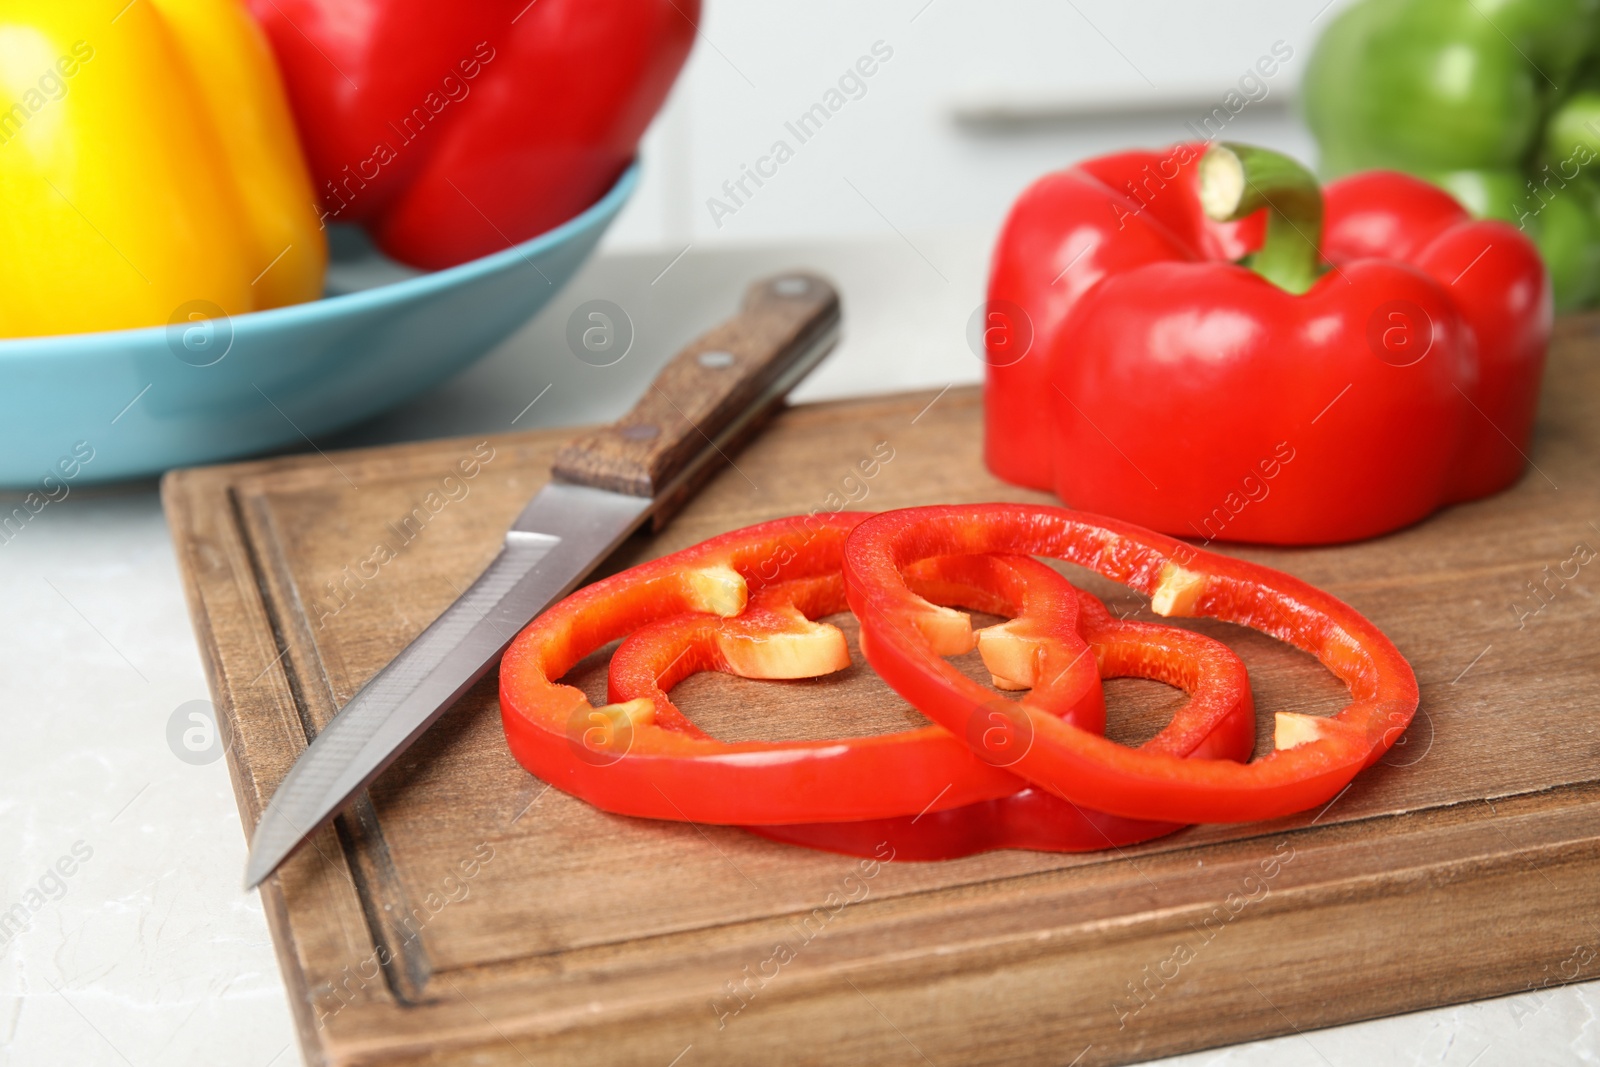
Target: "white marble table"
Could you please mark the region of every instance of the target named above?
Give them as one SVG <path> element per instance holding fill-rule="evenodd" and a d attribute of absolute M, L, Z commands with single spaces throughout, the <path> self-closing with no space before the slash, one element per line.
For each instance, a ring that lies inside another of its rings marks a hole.
<path fill-rule="evenodd" d="M 21 915 L 26 926 L 14 935 L 0 926 L 0 1065 L 283 1067 L 300 1059 L 259 898 L 239 890 L 246 849 L 224 763 L 180 759 L 183 743 L 169 744 L 169 724 L 182 705 L 208 697 L 153 482 L 105 488 L 77 488 L 0 547 L 0 666 L 5 726 L 0 738 L 0 916 Z M 857 243 L 688 253 L 666 270 L 673 253 L 602 256 L 536 321 L 480 364 L 417 402 L 322 447 L 593 420 L 619 413 L 676 345 L 729 308 L 746 280 L 758 273 L 802 264 L 836 277 L 846 300 L 847 340 L 799 394 L 813 398 L 977 381 L 980 367 L 963 342 L 965 322 L 979 301 L 985 259 L 981 236 L 949 232 Z M 1600 983 L 1592 982 L 1193 1054 L 1163 1063 L 1377 1067 L 1390 1064 L 1497 1065 L 1600 1063 Z M 638 330 L 634 349 L 620 365 L 602 370 L 581 364 L 564 348 L 565 317 L 578 302 L 596 296 L 626 307 Z"/>

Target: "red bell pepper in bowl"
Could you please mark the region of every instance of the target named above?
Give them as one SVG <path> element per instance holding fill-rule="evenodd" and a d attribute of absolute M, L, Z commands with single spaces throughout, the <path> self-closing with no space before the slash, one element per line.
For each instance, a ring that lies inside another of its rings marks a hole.
<path fill-rule="evenodd" d="M 587 208 L 613 184 L 632 158 L 639 138 L 665 97 L 693 44 L 700 0 L 479 0 L 442 6 L 427 0 L 247 0 L 280 61 L 325 222 L 360 222 L 388 255 L 420 268 L 439 269 L 498 251 L 550 229 Z"/>
<path fill-rule="evenodd" d="M 1438 508 L 1505 488 L 1523 471 L 1551 321 L 1548 277 L 1531 241 L 1507 224 L 1474 220 L 1446 194 L 1413 178 L 1389 172 L 1355 175 L 1321 190 L 1308 171 L 1277 153 L 1236 145 L 1179 145 L 1166 152 L 1111 155 L 1042 179 L 1016 202 L 995 251 L 989 294 L 990 324 L 1021 327 L 988 331 L 986 459 L 1005 480 L 1053 491 L 1070 504 L 1185 537 L 1288 544 L 1332 543 L 1375 536 L 1419 520 Z M 1013 349 L 1032 329 L 1026 352 Z"/>

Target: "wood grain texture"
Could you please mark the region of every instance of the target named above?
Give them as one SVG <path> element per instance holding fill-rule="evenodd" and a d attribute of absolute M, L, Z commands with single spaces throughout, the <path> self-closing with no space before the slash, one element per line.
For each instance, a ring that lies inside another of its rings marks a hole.
<path fill-rule="evenodd" d="M 702 451 L 804 352 L 812 340 L 837 324 L 840 314 L 839 298 L 832 285 L 818 275 L 796 271 L 755 283 L 747 291 L 738 314 L 694 340 L 667 363 L 635 406 L 619 422 L 587 432 L 562 447 L 555 456 L 552 473 L 558 480 L 641 496 L 655 497 Z"/>
<path fill-rule="evenodd" d="M 1370 543 L 1315 550 L 1229 549 L 1327 588 L 1379 623 L 1416 667 L 1422 707 L 1404 742 L 1323 810 L 1266 824 L 1195 827 L 1136 848 L 1079 857 L 1006 851 L 940 864 L 883 864 L 868 874 L 853 860 L 781 846 L 730 828 L 649 822 L 602 814 L 526 775 L 505 750 L 492 678 L 474 689 L 345 815 L 287 863 L 262 894 L 310 1064 L 585 1064 L 830 1063 L 1116 1063 L 1597 976 L 1600 944 L 1600 611 L 1591 562 L 1562 578 L 1577 546 L 1600 547 L 1600 319 L 1565 320 L 1552 357 L 1530 471 L 1514 489 Z M 230 764 L 246 831 L 312 734 L 491 560 L 507 524 L 542 482 L 564 435 L 543 432 L 345 453 L 286 458 L 171 474 L 163 489 L 214 698 L 231 731 Z M 980 465 L 978 392 L 952 391 L 791 408 L 656 536 L 632 539 L 607 566 L 612 570 L 752 521 L 815 508 L 1043 498 L 993 481 Z M 823 679 L 775 684 L 699 675 L 674 692 L 680 706 L 717 737 L 825 737 L 899 730 L 922 719 L 864 668 Z M 1253 632 L 1200 620 L 1247 660 L 1266 739 L 1274 711 L 1335 711 L 1343 690 L 1315 661 Z M 1107 685 L 1112 736 L 1134 742 L 1150 735 L 1179 698 L 1158 684 L 1127 681 Z M 1142 598 L 1072 570 L 1120 610 L 1144 613 Z M 593 657 L 572 678 L 598 696 L 604 661 Z"/>

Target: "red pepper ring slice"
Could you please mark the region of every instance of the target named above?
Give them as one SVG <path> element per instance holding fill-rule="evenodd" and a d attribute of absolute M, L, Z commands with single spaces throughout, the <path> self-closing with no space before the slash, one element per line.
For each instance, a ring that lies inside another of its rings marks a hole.
<path fill-rule="evenodd" d="M 1002 848 L 1057 852 L 1081 852 L 1136 844 L 1179 830 L 1186 824 L 1125 818 L 1085 808 L 1031 785 L 1010 796 L 918 816 L 839 823 L 810 823 L 746 828 L 768 839 L 853 856 L 921 861 L 946 860 Z M 1203 635 L 1173 627 L 1115 618 L 1093 594 L 1074 589 L 1080 602 L 1080 630 L 1095 652 L 1102 678 L 1140 676 L 1183 688 L 1191 698 L 1166 727 L 1142 746 L 1147 750 L 1201 758 L 1248 759 L 1255 744 L 1255 716 L 1246 667 L 1229 647 Z M 999 613 L 950 589 L 955 567 L 967 568 L 961 578 L 983 587 L 983 568 L 1007 566 L 1034 573 L 1036 582 L 1069 582 L 1040 562 L 1024 557 L 941 557 L 913 565 L 907 576 L 911 588 L 922 596 Z M 998 632 L 1013 641 L 1019 627 L 1001 624 L 978 631 L 978 646 L 991 670 L 1016 658 L 1013 648 L 988 659 L 993 644 L 983 637 Z M 935 581 L 928 580 L 930 563 L 943 569 Z M 623 657 L 635 636 L 616 653 Z"/>
<path fill-rule="evenodd" d="M 633 633 L 615 651 L 609 665 L 608 699 L 615 705 L 643 702 L 653 707 L 656 725 L 704 737 L 666 694 L 683 679 L 705 670 L 752 679 L 793 679 L 815 677 L 844 668 L 850 661 L 842 633 L 836 627 L 811 620 L 848 610 L 842 573 L 778 583 L 753 594 L 744 613 L 725 618 L 704 614 L 688 614 L 661 620 Z M 1049 675 L 1040 682 L 1032 672 L 1026 685 L 1007 684 L 1005 688 L 1034 688 L 1034 702 L 1088 730 L 1104 730 L 1104 704 L 1089 647 L 1081 638 L 1079 592 L 1050 568 L 1026 558 L 952 557 L 928 562 L 919 569 L 930 578 L 919 587 L 928 596 L 977 610 L 1014 615 L 1011 624 L 1027 635 L 1030 670 Z M 922 735 L 949 736 L 942 727 L 926 727 L 887 736 L 908 740 Z M 947 612 L 968 631 L 963 650 L 971 650 L 974 640 L 961 612 Z M 1005 765 L 1006 752 L 980 752 L 989 764 Z M 1021 674 L 1011 659 L 1020 654 L 1008 647 L 999 662 Z M 993 648 L 983 652 L 988 667 Z"/>
<path fill-rule="evenodd" d="M 1274 753 L 1247 764 L 1125 748 L 1022 702 L 1028 748 L 1011 769 L 1067 800 L 1126 817 L 1189 822 L 1232 822 L 1271 818 L 1304 810 L 1333 798 L 1359 770 L 1380 757 L 1408 725 L 1418 703 L 1418 686 L 1409 664 L 1373 624 L 1335 597 L 1270 568 L 1200 550 L 1128 523 L 1055 507 L 1015 503 L 915 508 L 886 513 L 862 522 L 848 541 L 845 566 L 848 599 L 861 622 L 863 654 L 886 681 L 925 714 L 961 737 L 975 717 L 987 713 L 988 692 L 931 651 L 918 625 L 931 609 L 909 586 L 902 570 L 924 559 L 950 554 L 1027 553 L 1078 563 L 1151 596 L 1153 611 L 1168 616 L 1204 615 L 1250 626 L 1313 654 L 1349 687 L 1354 700 L 1332 718 L 1277 713 Z"/>
<path fill-rule="evenodd" d="M 545 780 L 611 813 L 732 825 L 846 820 L 904 815 L 1006 795 L 1020 787 L 1016 778 L 940 728 L 845 740 L 722 743 L 694 729 L 684 718 L 646 698 L 594 709 L 579 690 L 553 682 L 593 651 L 660 619 L 691 612 L 733 615 L 745 606 L 745 593 L 785 579 L 840 575 L 844 537 L 862 515 L 794 517 L 739 530 L 607 578 L 560 602 L 529 625 L 510 646 L 500 673 L 502 715 L 509 746 L 521 765 Z M 1089 661 L 1076 672 L 1079 688 L 1069 707 L 1085 704 L 1096 715 L 1103 715 L 1098 677 Z M 947 627 L 971 640 L 964 615 L 948 611 Z M 1063 640 L 1080 644 L 1074 604 L 1071 623 L 1062 630 Z M 939 612 L 927 612 L 936 633 Z M 1098 729 L 1103 719 L 1084 720 Z"/>
<path fill-rule="evenodd" d="M 1042 562 L 1023 556 L 974 555 L 937 557 L 914 564 L 905 572 L 910 589 L 917 595 L 997 614 L 999 605 L 984 605 L 980 594 L 1002 582 L 1001 573 L 1078 602 L 1078 631 L 1093 651 L 1101 678 L 1133 677 L 1160 681 L 1185 691 L 1190 697 L 1164 728 L 1139 748 L 1188 757 L 1247 760 L 1255 745 L 1255 718 L 1247 668 L 1234 651 L 1215 639 L 1182 628 L 1114 617 L 1100 600 Z M 1000 688 L 1036 688 L 1039 678 L 1051 671 L 1051 648 L 1041 647 L 1035 618 L 1023 616 L 976 631 L 975 645 Z M 1081 728 L 1103 733 L 1103 720 L 1097 728 L 1063 717 Z"/>

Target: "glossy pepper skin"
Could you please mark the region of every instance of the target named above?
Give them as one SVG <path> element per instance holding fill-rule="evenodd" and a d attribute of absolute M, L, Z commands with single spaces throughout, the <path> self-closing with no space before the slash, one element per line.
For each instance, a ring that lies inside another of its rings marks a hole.
<path fill-rule="evenodd" d="M 1181 822 L 1242 822 L 1288 815 L 1330 800 L 1405 733 L 1420 699 L 1414 672 L 1392 643 L 1369 621 L 1335 598 L 1282 572 L 1197 548 L 1125 522 L 1043 505 L 997 503 L 906 508 L 867 518 L 853 529 L 844 547 L 847 600 L 860 623 L 861 652 L 886 683 L 935 722 L 972 743 L 974 720 L 983 721 L 992 706 L 991 692 L 940 655 L 929 634 L 955 635 L 948 613 L 917 594 L 907 572 L 926 558 L 993 553 L 1049 557 L 1087 567 L 1150 597 L 1151 611 L 1166 617 L 1209 617 L 1248 626 L 1309 652 L 1348 686 L 1352 701 L 1332 717 L 1276 712 L 1273 752 L 1248 764 L 1148 746 L 1130 749 L 1022 701 L 1015 706 L 1012 730 L 1021 754 L 1008 769 L 1068 802 L 1126 818 Z"/>
<path fill-rule="evenodd" d="M 1552 274 L 1557 308 L 1587 307 L 1600 298 L 1600 182 L 1595 181 L 1600 152 L 1600 75 L 1596 62 L 1600 35 L 1600 4 L 1593 0 L 1518 0 L 1486 6 L 1471 0 L 1362 0 L 1340 12 L 1323 33 L 1308 66 L 1303 93 L 1306 114 L 1320 147 L 1322 171 L 1332 177 L 1372 168 L 1400 169 L 1442 184 L 1479 216 L 1506 219 L 1536 239 Z"/>
<path fill-rule="evenodd" d="M 931 725 L 894 734 L 831 740 L 722 742 L 701 732 L 661 694 L 594 707 L 582 691 L 556 682 L 588 654 L 646 627 L 687 614 L 720 616 L 742 629 L 738 616 L 755 607 L 763 620 L 734 639 L 771 639 L 774 622 L 790 639 L 827 641 L 827 629 L 795 615 L 842 608 L 841 557 L 845 536 L 864 516 L 852 513 L 813 513 L 742 528 L 594 582 L 545 611 L 514 639 L 500 665 L 500 704 L 508 746 L 519 763 L 542 779 L 609 812 L 641 817 L 741 825 L 897 817 L 1007 795 L 1020 788 L 1013 774 L 971 752 L 966 743 Z M 1093 731 L 1103 728 L 1104 705 L 1093 661 L 1056 648 L 1056 659 L 1070 665 L 1034 694 L 1041 704 Z M 663 686 L 709 662 L 722 669 L 741 657 L 703 642 L 704 632 L 689 642 L 700 649 L 677 664 L 657 665 L 650 678 L 666 673 Z M 766 601 L 781 585 L 821 577 L 829 581 L 794 600 Z M 1072 622 L 1052 629 L 1082 652 L 1074 600 L 1054 605 L 1072 612 Z M 947 613 L 969 639 L 964 615 Z"/>
<path fill-rule="evenodd" d="M 422 268 L 440 268 L 488 254 L 546 231 L 585 209 L 610 186 L 632 158 L 639 138 L 661 104 L 690 50 L 699 14 L 699 0 L 479 0 L 442 8 L 431 0 L 248 0 L 283 65 L 325 222 L 360 222 L 389 256 Z"/>
<path fill-rule="evenodd" d="M 259 31 L 235 0 L 159 0 L 127 6 L 108 3 L 14 3 L 0 10 L 0 202 L 0 240 L 6 251 L 0 262 L 0 337 L 74 333 L 167 323 L 183 306 L 201 301 L 230 315 L 319 297 L 327 248 L 310 201 L 310 185 L 271 55 Z"/>
<path fill-rule="evenodd" d="M 911 590 L 937 604 L 962 604 L 991 614 L 1010 605 L 985 598 L 981 592 L 1003 586 L 1008 569 L 1039 590 L 1031 595 L 1075 595 L 1080 605 L 1078 627 L 1093 651 L 1101 677 L 1141 677 L 1184 688 L 1191 699 L 1174 713 L 1171 723 L 1140 747 L 1190 758 L 1248 760 L 1256 742 L 1254 708 L 1244 664 L 1226 645 L 1185 629 L 1115 618 L 1095 596 L 1074 588 L 1046 564 L 1023 556 L 936 557 L 908 569 Z M 1002 848 L 1060 852 L 1091 851 L 1134 844 L 1181 829 L 1181 825 L 1112 816 L 1074 804 L 1030 784 L 1009 796 L 916 816 L 841 823 L 811 823 L 747 828 L 768 839 L 851 855 L 883 857 L 885 844 L 899 860 L 946 860 Z M 1016 715 L 997 716 L 990 709 L 991 723 L 1002 733 L 1012 736 Z M 613 658 L 612 675 L 629 647 L 626 641 Z M 987 650 L 982 630 L 976 636 L 980 655 Z M 1020 684 L 995 677 L 997 686 Z"/>
<path fill-rule="evenodd" d="M 772 609 L 771 596 L 814 617 L 846 611 L 842 574 L 836 573 L 769 586 L 753 594 L 743 613 L 727 619 L 691 614 L 669 618 L 635 631 L 619 645 L 608 666 L 608 698 L 613 704 L 642 700 L 653 705 L 656 723 L 699 734 L 666 693 L 690 675 L 711 669 L 746 678 L 810 678 L 849 664 L 848 653 L 836 664 L 792 652 L 791 638 L 811 639 Z M 1000 689 L 1028 688 L 1033 705 L 1096 733 L 1104 730 L 1104 707 L 1094 660 L 1080 632 L 1080 621 L 1097 608 L 1093 621 L 1109 615 L 1097 600 L 1081 609 L 1079 592 L 1046 565 L 1023 558 L 962 557 L 926 561 L 917 587 L 938 603 L 960 604 L 1011 617 L 1009 652 L 1025 646 L 1025 668 L 1048 659 L 1053 665 L 1022 681 L 995 678 Z M 916 809 L 902 815 L 841 823 L 781 823 L 772 837 L 794 841 L 835 841 L 834 833 L 816 828 L 842 826 L 845 839 L 915 821 L 919 829 L 894 835 L 896 850 L 909 850 L 908 858 L 930 858 L 929 849 L 948 858 L 975 849 L 1013 846 L 1076 850 L 1107 847 L 1106 832 L 1120 846 L 1177 829 L 1176 825 L 1097 818 L 1030 795 L 1022 781 L 1012 778 L 1009 795 L 1000 801 L 922 812 L 934 798 L 912 798 Z M 1203 667 L 1193 645 L 1158 649 L 1153 639 L 1132 650 L 1127 639 L 1115 650 L 1125 660 L 1152 659 L 1132 669 L 1150 673 L 1183 668 L 1174 660 L 1187 655 L 1191 673 L 1207 672 L 1210 692 L 1178 712 L 1166 739 L 1173 745 L 1251 746 L 1254 723 L 1245 669 L 1225 648 L 1217 645 Z M 920 750 L 922 763 L 947 762 L 942 749 L 954 740 L 939 727 L 924 727 L 892 734 L 839 739 L 830 748 L 858 747 L 851 773 L 860 783 L 842 786 L 821 766 L 805 781 L 806 795 L 784 797 L 787 806 L 826 806 L 830 793 L 864 787 L 877 790 L 880 809 L 904 774 L 899 760 Z M 998 728 L 979 732 L 980 760 L 999 770 L 1012 759 L 1004 715 L 997 709 Z M 770 806 L 747 790 L 731 797 L 732 805 L 754 812 Z M 989 652 L 985 666 L 1016 670 L 1020 657 Z M 768 711 L 757 696 L 749 708 L 764 721 Z M 950 790 L 969 788 L 959 779 L 944 782 Z M 1010 708 L 1010 702 L 996 692 L 996 709 Z M 718 784 L 708 777 L 701 792 L 713 792 Z M 769 758 L 785 751 L 779 742 L 768 750 Z M 766 822 L 745 827 L 759 834 Z M 833 627 L 811 623 L 812 632 Z"/>
<path fill-rule="evenodd" d="M 1201 212 L 1196 174 L 1204 145 L 1181 145 L 1163 152 L 1107 156 L 1042 180 L 1017 200 L 995 251 L 988 305 L 1032 320 L 1032 345 L 1024 356 L 990 353 L 986 387 L 986 460 L 1006 480 L 1054 492 L 1069 504 L 1189 538 L 1286 544 L 1334 543 L 1374 536 L 1419 520 L 1443 505 L 1492 493 L 1514 482 L 1524 467 L 1551 320 L 1547 275 L 1530 240 L 1505 223 L 1473 220 L 1450 196 L 1420 180 L 1398 173 L 1368 173 L 1331 184 L 1323 200 L 1321 256 L 1331 266 L 1294 293 L 1231 260 L 1265 245 L 1259 218 L 1218 224 Z"/>

